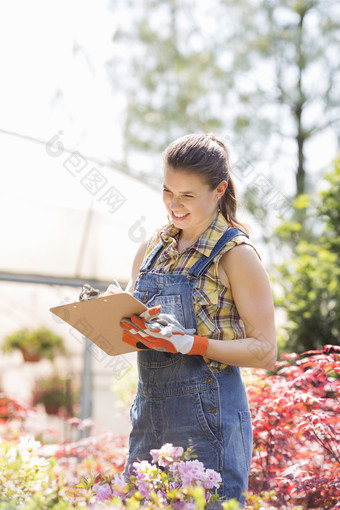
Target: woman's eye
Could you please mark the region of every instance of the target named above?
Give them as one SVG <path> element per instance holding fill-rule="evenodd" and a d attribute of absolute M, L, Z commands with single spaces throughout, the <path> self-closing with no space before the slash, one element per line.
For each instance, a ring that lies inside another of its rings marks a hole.
<path fill-rule="evenodd" d="M 193 198 L 193 196 L 191 195 L 186 194 L 181 196 L 184 198 Z M 163 188 L 163 192 L 166 193 L 172 193 L 170 190 Z"/>

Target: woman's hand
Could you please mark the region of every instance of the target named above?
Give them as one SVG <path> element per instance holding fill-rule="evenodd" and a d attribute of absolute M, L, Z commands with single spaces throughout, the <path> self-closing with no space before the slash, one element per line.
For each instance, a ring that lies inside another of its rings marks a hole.
<path fill-rule="evenodd" d="M 208 346 L 209 339 L 193 334 L 195 329 L 185 329 L 177 320 L 174 316 L 167 314 L 160 314 L 155 318 L 148 322 L 142 314 L 139 316 L 132 316 L 131 319 L 122 319 L 121 326 L 124 330 L 123 341 L 131 345 L 133 344 L 137 349 L 140 348 L 140 344 L 151 349 L 173 353 L 178 353 L 204 356 Z"/>
<path fill-rule="evenodd" d="M 132 335 L 125 335 L 124 331 L 123 337 L 123 341 L 128 344 L 134 347 L 138 350 L 149 350 L 151 349 L 141 342 L 140 339 Z M 140 314 L 139 317 L 146 321 L 149 321 L 158 317 L 159 317 L 161 309 L 161 305 L 149 308 Z M 123 319 L 121 322 L 121 328 L 123 320 L 131 320 L 129 319 Z"/>
<path fill-rule="evenodd" d="M 125 334 L 128 332 L 124 331 L 122 340 L 126 343 L 130 345 L 138 350 L 149 350 L 151 349 L 139 340 L 141 339 L 131 334 Z M 146 321 L 150 320 L 155 319 L 160 316 L 161 307 L 160 305 L 155 307 L 150 308 L 141 313 L 139 317 Z M 124 329 L 122 325 L 123 321 L 131 320 L 129 318 L 121 320 L 121 327 Z"/>
<path fill-rule="evenodd" d="M 115 279 L 112 284 L 110 284 L 105 292 L 101 294 L 101 298 L 102 297 L 108 296 L 124 292 L 122 288 L 121 288 L 119 284 Z"/>

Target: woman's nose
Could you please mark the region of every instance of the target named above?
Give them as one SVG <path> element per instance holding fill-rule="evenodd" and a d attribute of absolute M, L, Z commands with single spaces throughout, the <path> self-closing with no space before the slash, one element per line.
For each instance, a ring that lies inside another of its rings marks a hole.
<path fill-rule="evenodd" d="M 181 202 L 180 201 L 177 197 L 174 196 L 173 195 L 170 203 L 170 207 L 173 209 L 177 209 L 176 208 L 181 206 Z"/>

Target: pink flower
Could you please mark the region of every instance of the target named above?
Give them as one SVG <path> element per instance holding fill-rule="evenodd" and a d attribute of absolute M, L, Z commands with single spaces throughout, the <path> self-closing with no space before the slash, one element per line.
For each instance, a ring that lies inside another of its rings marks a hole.
<path fill-rule="evenodd" d="M 102 485 L 101 483 L 96 483 L 98 484 L 94 484 L 92 489 L 97 498 L 98 501 L 103 501 L 111 498 L 112 496 L 112 492 L 109 484 L 107 483 L 106 483 Z"/>
<path fill-rule="evenodd" d="M 126 496 L 125 492 L 128 486 L 128 485 L 125 480 L 123 475 L 118 474 L 117 472 L 112 480 L 112 493 L 113 497 L 118 497 L 124 500 Z"/>
<path fill-rule="evenodd" d="M 177 475 L 179 474 L 179 467 L 182 463 L 184 461 L 175 461 L 169 468 L 169 472 L 176 476 Z"/>
<path fill-rule="evenodd" d="M 183 510 L 183 507 L 184 509 L 186 503 L 184 502 L 186 501 L 180 500 L 182 501 L 177 501 L 173 503 L 173 506 L 174 510 Z"/>
<path fill-rule="evenodd" d="M 153 463 L 157 462 L 159 466 L 165 467 L 167 466 L 182 456 L 184 451 L 182 447 L 175 447 L 170 443 L 166 443 L 159 449 L 153 449 L 149 451 L 153 459 L 152 461 Z"/>
<path fill-rule="evenodd" d="M 174 510 L 196 510 L 196 503 L 194 502 L 186 502 L 182 500 L 183 501 L 178 501 L 173 504 L 173 506 Z"/>
<path fill-rule="evenodd" d="M 151 475 L 147 472 L 153 467 L 148 461 L 143 460 L 143 461 L 133 463 L 134 470 L 137 476 L 138 481 L 139 480 L 149 480 Z"/>
<path fill-rule="evenodd" d="M 150 493 L 152 492 L 152 487 L 148 482 L 141 480 L 138 484 L 138 490 L 142 496 L 144 498 L 148 498 Z"/>
<path fill-rule="evenodd" d="M 203 463 L 202 463 L 197 460 L 192 460 L 194 461 L 189 461 L 178 463 L 177 469 L 182 480 L 183 486 L 189 486 L 194 485 L 198 482 L 199 483 L 205 479 L 205 472 Z"/>
<path fill-rule="evenodd" d="M 215 487 L 218 488 L 219 484 L 219 482 L 222 482 L 221 474 L 211 469 L 206 469 L 205 474 L 203 481 L 203 487 L 206 489 L 211 489 Z"/>
<path fill-rule="evenodd" d="M 189 486 L 202 485 L 206 489 L 211 489 L 219 486 L 219 482 L 222 482 L 221 476 L 219 473 L 211 469 L 205 469 L 203 464 L 197 460 L 187 461 L 174 462 L 170 468 L 170 472 L 175 476 L 179 476 L 181 480 L 183 486 Z"/>

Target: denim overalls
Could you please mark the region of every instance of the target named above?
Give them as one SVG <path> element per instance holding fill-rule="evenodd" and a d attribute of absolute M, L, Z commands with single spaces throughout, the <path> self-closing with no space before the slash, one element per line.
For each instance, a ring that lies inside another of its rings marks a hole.
<path fill-rule="evenodd" d="M 138 351 L 138 361 L 139 381 L 136 395 L 130 409 L 132 428 L 129 440 L 129 453 L 124 472 L 126 477 L 134 472 L 132 463 L 138 460 L 151 460 L 150 450 L 159 448 L 166 443 L 171 443 L 175 446 L 181 446 L 185 449 L 190 445 L 194 446 L 197 459 L 204 463 L 205 468 L 213 469 L 221 474 L 223 484 L 218 490 L 219 495 L 227 499 L 236 498 L 243 505 L 246 498 L 241 494 L 247 490 L 248 478 L 252 452 L 252 435 L 251 420 L 245 386 L 239 367 L 229 366 L 218 372 L 212 371 L 201 356 L 174 354 L 152 350 Z M 163 248 L 161 240 L 143 262 L 135 285 L 134 296 L 149 307 L 161 304 L 161 312 L 174 314 L 185 328 L 197 328 L 192 296 L 192 281 L 202 275 L 216 256 L 233 237 L 244 233 L 235 228 L 227 230 L 215 245 L 209 257 L 203 255 L 185 275 L 173 273 L 161 274 L 152 272 L 153 265 Z"/>

